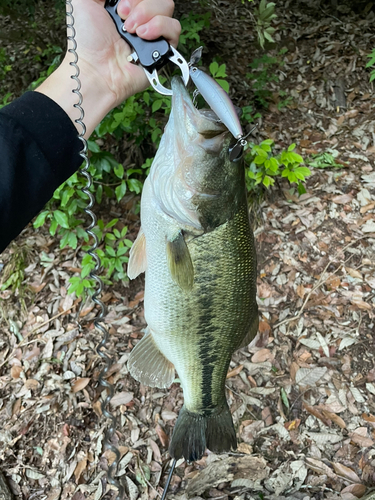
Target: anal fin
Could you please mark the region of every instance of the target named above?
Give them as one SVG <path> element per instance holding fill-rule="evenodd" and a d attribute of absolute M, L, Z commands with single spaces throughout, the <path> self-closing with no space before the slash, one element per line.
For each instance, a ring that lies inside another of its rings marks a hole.
<path fill-rule="evenodd" d="M 152 332 L 148 330 L 144 337 L 138 342 L 131 352 L 128 362 L 128 368 L 132 376 L 137 380 L 146 386 L 162 388 L 167 388 L 172 384 L 175 377 L 175 367 L 162 353 L 157 346 L 152 336 Z"/>
<path fill-rule="evenodd" d="M 147 267 L 146 248 L 146 241 L 144 233 L 141 227 L 140 230 L 134 243 L 130 250 L 128 263 L 127 272 L 129 279 L 134 279 L 140 274 L 145 271 Z"/>

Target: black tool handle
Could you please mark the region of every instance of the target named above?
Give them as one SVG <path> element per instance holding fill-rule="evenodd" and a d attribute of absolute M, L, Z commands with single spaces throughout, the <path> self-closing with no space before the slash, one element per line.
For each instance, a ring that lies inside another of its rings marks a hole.
<path fill-rule="evenodd" d="M 124 21 L 122 20 L 117 12 L 117 5 L 119 0 L 106 0 L 105 4 L 105 8 L 112 18 L 120 35 L 133 49 L 136 53 L 140 64 L 145 68 L 151 72 L 155 69 L 164 66 L 169 60 L 169 56 L 171 53 L 171 48 L 168 42 L 162 37 L 151 41 L 142 39 L 135 34 L 131 34 L 124 30 Z"/>

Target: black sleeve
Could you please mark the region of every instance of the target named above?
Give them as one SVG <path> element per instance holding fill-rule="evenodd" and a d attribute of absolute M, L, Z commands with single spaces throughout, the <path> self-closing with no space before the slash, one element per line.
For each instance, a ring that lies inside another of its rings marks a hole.
<path fill-rule="evenodd" d="M 0 110 L 0 253 L 4 250 L 11 240 L 16 237 L 27 224 L 43 207 L 52 196 L 55 189 L 72 175 L 79 167 L 82 161 L 79 152 L 83 147 L 77 136 L 77 130 L 64 110 L 48 97 L 38 92 L 27 92 L 21 97 Z"/>

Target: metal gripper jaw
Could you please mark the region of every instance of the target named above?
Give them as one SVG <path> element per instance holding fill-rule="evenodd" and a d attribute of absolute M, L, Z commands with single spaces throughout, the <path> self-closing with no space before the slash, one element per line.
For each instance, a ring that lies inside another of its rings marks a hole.
<path fill-rule="evenodd" d="M 113 20 L 120 35 L 133 49 L 133 53 L 129 56 L 128 60 L 142 66 L 149 81 L 155 90 L 164 95 L 172 95 L 172 91 L 161 84 L 157 71 L 170 61 L 177 65 L 181 69 L 183 81 L 187 85 L 189 78 L 189 65 L 177 50 L 173 47 L 162 37 L 151 41 L 142 39 L 135 34 L 127 32 L 123 21 L 117 12 L 117 5 L 120 0 L 106 0 L 105 4 L 105 8 Z"/>

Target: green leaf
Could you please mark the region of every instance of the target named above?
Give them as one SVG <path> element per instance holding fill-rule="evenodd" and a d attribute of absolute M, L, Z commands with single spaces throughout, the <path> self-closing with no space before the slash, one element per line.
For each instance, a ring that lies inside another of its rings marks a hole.
<path fill-rule="evenodd" d="M 89 264 L 84 265 L 81 272 L 81 277 L 83 278 L 87 277 L 90 273 L 94 266 L 95 265 Z"/>
<path fill-rule="evenodd" d="M 158 127 L 159 128 L 155 128 L 153 132 L 152 131 L 151 139 L 153 143 L 156 143 L 162 132 L 162 130 Z"/>
<path fill-rule="evenodd" d="M 100 204 L 102 200 L 103 191 L 103 187 L 100 183 L 97 187 L 96 192 L 96 201 L 99 205 Z"/>
<path fill-rule="evenodd" d="M 260 17 L 262 20 L 267 21 L 265 20 L 270 20 L 274 14 L 275 6 L 275 4 L 269 3 L 265 9 L 261 12 Z"/>
<path fill-rule="evenodd" d="M 53 237 L 55 234 L 57 229 L 58 223 L 54 218 L 51 222 L 49 230 L 50 233 Z"/>
<path fill-rule="evenodd" d="M 229 83 L 225 80 L 220 79 L 216 79 L 217 82 L 228 94 L 229 90 Z"/>
<path fill-rule="evenodd" d="M 265 160 L 266 162 L 266 157 L 258 155 L 258 156 L 255 157 L 254 162 L 256 165 L 260 165 L 264 164 Z"/>
<path fill-rule="evenodd" d="M 298 179 L 295 173 L 291 171 L 289 171 L 287 176 L 290 183 L 298 182 L 297 181 Z"/>
<path fill-rule="evenodd" d="M 115 269 L 120 272 L 123 272 L 123 264 L 120 259 L 116 259 L 115 262 Z"/>
<path fill-rule="evenodd" d="M 124 168 L 122 164 L 118 164 L 114 169 L 114 172 L 117 177 L 121 179 L 123 178 L 124 174 Z"/>
<path fill-rule="evenodd" d="M 290 152 L 294 150 L 296 146 L 296 145 L 297 144 L 293 143 L 288 147 L 287 151 Z"/>
<path fill-rule="evenodd" d="M 121 256 L 126 254 L 128 252 L 128 248 L 126 247 L 121 247 L 123 248 L 119 248 L 117 252 L 117 256 Z"/>
<path fill-rule="evenodd" d="M 81 227 L 77 227 L 77 230 L 76 228 L 78 238 L 82 239 L 86 242 L 88 241 L 89 237 L 86 231 L 86 230 Z"/>
<path fill-rule="evenodd" d="M 273 157 L 269 158 L 270 166 L 268 167 L 271 172 L 275 174 L 278 173 L 279 167 L 279 165 L 277 159 Z"/>
<path fill-rule="evenodd" d="M 99 153 L 100 151 L 100 147 L 96 142 L 92 140 L 88 140 L 88 148 L 91 152 L 95 153 Z"/>
<path fill-rule="evenodd" d="M 275 41 L 273 37 L 266 31 L 264 31 L 264 35 L 265 39 L 267 39 L 269 42 L 274 43 Z"/>
<path fill-rule="evenodd" d="M 116 255 L 115 250 L 111 247 L 107 245 L 106 247 L 106 251 L 108 255 L 112 257 L 116 257 Z"/>
<path fill-rule="evenodd" d="M 114 218 L 116 219 L 112 219 L 110 222 L 106 224 L 105 228 L 108 229 L 116 225 L 119 220 L 118 218 Z"/>
<path fill-rule="evenodd" d="M 289 158 L 291 162 L 298 163 L 303 163 L 303 159 L 299 154 L 292 152 L 290 153 L 289 154 Z"/>
<path fill-rule="evenodd" d="M 306 177 L 310 175 L 311 175 L 311 170 L 309 168 L 305 167 L 298 167 L 294 170 L 297 174 L 298 171 L 300 173 Z"/>
<path fill-rule="evenodd" d="M 272 186 L 272 181 L 271 177 L 270 177 L 266 175 L 263 179 L 262 183 L 264 183 L 262 184 L 268 188 L 271 184 Z"/>
<path fill-rule="evenodd" d="M 271 146 L 273 145 L 274 141 L 271 139 L 267 139 L 263 141 L 262 141 L 261 145 L 265 144 Z"/>
<path fill-rule="evenodd" d="M 75 233 L 74 232 L 70 232 L 69 235 L 68 244 L 72 249 L 76 249 L 77 247 L 77 237 Z"/>
<path fill-rule="evenodd" d="M 115 191 L 117 200 L 119 202 L 124 196 L 127 190 L 126 181 L 122 181 L 121 185 L 116 187 Z"/>
<path fill-rule="evenodd" d="M 281 398 L 284 405 L 289 411 L 290 408 L 289 402 L 285 389 L 283 388 L 281 388 Z"/>
<path fill-rule="evenodd" d="M 219 67 L 218 63 L 215 61 L 210 64 L 209 69 L 212 75 L 213 76 L 215 77 Z"/>
<path fill-rule="evenodd" d="M 266 8 L 266 0 L 261 0 L 259 7 L 259 12 L 263 12 Z"/>
<path fill-rule="evenodd" d="M 301 197 L 301 195 L 306 193 L 307 192 L 303 184 L 302 183 L 298 183 L 298 188 L 297 186 L 298 193 Z"/>
<path fill-rule="evenodd" d="M 61 200 L 61 206 L 64 207 L 65 207 L 70 198 L 72 197 L 74 193 L 74 189 L 72 188 L 67 188 L 62 191 Z"/>
<path fill-rule="evenodd" d="M 141 192 L 143 185 L 138 179 L 134 179 L 130 178 L 132 179 L 128 179 L 127 183 L 130 190 L 130 191 L 135 192 L 138 194 Z"/>
<path fill-rule="evenodd" d="M 149 105 L 150 101 L 150 94 L 148 92 L 144 92 L 143 95 L 143 99 L 146 104 Z"/>
<path fill-rule="evenodd" d="M 163 100 L 161 99 L 157 99 L 159 100 L 154 101 L 152 105 L 152 112 L 154 112 L 158 111 L 161 107 L 163 103 Z"/>
<path fill-rule="evenodd" d="M 36 219 L 33 224 L 34 228 L 38 228 L 42 226 L 45 222 L 46 218 L 49 214 L 50 213 L 47 209 L 46 211 L 41 212 Z"/>
<path fill-rule="evenodd" d="M 225 78 L 227 76 L 226 71 L 226 64 L 221 64 L 218 69 L 215 76 Z"/>
<path fill-rule="evenodd" d="M 60 242 L 60 247 L 61 249 L 65 247 L 68 243 L 69 239 L 69 231 L 65 231 L 65 233 L 62 238 Z"/>
<path fill-rule="evenodd" d="M 67 214 L 59 210 L 55 210 L 53 213 L 53 216 L 54 218 L 60 226 L 66 229 L 70 228 L 69 227 L 68 217 Z"/>

